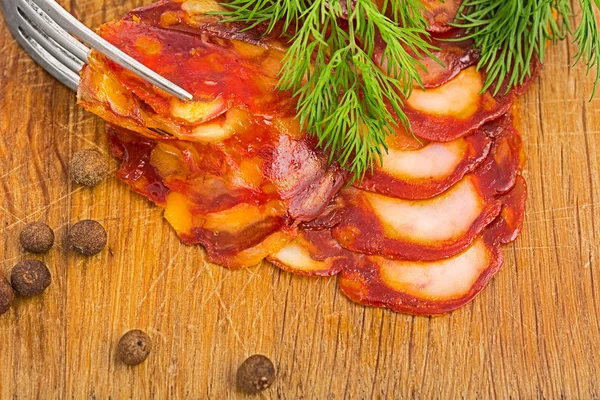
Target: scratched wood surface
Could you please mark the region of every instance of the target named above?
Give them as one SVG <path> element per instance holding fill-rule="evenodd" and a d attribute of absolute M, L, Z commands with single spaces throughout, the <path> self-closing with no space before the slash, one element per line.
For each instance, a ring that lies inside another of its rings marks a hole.
<path fill-rule="evenodd" d="M 18 248 L 18 233 L 25 222 L 46 221 L 56 230 L 57 244 L 42 258 L 52 271 L 52 285 L 41 297 L 17 301 L 12 310 L 0 318 L 0 399 L 67 398 L 233 398 L 241 396 L 232 389 L 236 367 L 246 356 L 260 352 L 274 359 L 280 376 L 264 398 L 600 398 L 600 95 L 590 103 L 591 79 L 585 77 L 583 67 L 570 67 L 574 49 L 565 42 L 550 49 L 544 73 L 520 103 L 528 162 L 526 176 L 530 190 L 526 223 L 521 237 L 505 250 L 506 264 L 489 286 L 475 301 L 455 313 L 437 318 L 413 317 L 355 305 L 340 294 L 335 279 L 310 279 L 282 272 L 267 264 L 234 272 L 206 262 L 202 248 L 183 246 L 155 207 L 112 176 L 94 189 L 77 187 L 68 180 L 68 163 L 73 152 L 91 146 L 107 154 L 102 121 L 76 106 L 74 94 L 47 75 L 19 49 L 4 25 L 0 26 L 0 273 L 7 275 L 14 264 L 27 256 Z M 85 217 L 100 220 L 109 233 L 109 248 L 94 258 L 80 257 L 67 250 L 64 241 L 68 225 Z M 154 339 L 154 350 L 147 361 L 137 368 L 126 368 L 115 361 L 115 344 L 124 332 L 133 328 L 145 329 Z M 73 0 L 65 6 L 92 27 L 145 2 L 141 0 Z"/>

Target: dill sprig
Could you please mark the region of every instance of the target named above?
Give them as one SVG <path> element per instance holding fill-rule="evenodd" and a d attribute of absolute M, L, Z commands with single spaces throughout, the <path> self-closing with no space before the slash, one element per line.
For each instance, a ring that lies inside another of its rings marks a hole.
<path fill-rule="evenodd" d="M 301 125 L 318 138 L 318 145 L 330 153 L 330 161 L 336 160 L 353 174 L 355 179 L 360 179 L 388 149 L 385 140 L 400 124 L 410 131 L 410 124 L 402 108 L 403 100 L 411 94 L 414 85 L 422 86 L 418 69 L 424 68 L 420 60 L 424 56 L 434 57 L 430 52 L 434 47 L 427 41 L 426 22 L 422 15 L 422 4 L 417 0 L 385 1 L 380 9 L 370 0 L 234 0 L 222 5 L 230 9 L 224 13 L 225 21 L 246 23 L 250 29 L 260 24 L 267 24 L 267 34 L 274 29 L 278 21 L 282 21 L 284 32 L 290 32 L 290 44 L 283 61 L 279 84 L 280 90 L 291 90 L 298 100 L 298 117 Z M 385 44 L 381 56 L 375 54 L 378 37 Z M 391 18 L 383 12 L 389 7 Z"/>
<path fill-rule="evenodd" d="M 600 35 L 598 29 L 598 24 L 595 18 L 593 5 L 591 0 L 580 0 L 582 12 L 582 17 L 581 22 L 574 33 L 575 41 L 579 50 L 575 56 L 575 64 L 583 58 L 586 65 L 588 74 L 594 67 L 596 71 L 594 86 L 591 96 L 593 99 L 600 79 Z M 594 0 L 596 8 L 600 9 L 600 0 Z"/>
<path fill-rule="evenodd" d="M 291 43 L 283 60 L 279 84 L 280 90 L 291 90 L 298 100 L 298 118 L 302 125 L 319 140 L 319 145 L 330 152 L 330 161 L 336 160 L 353 173 L 355 179 L 360 179 L 387 150 L 385 138 L 401 125 L 410 132 L 410 124 L 402 108 L 403 100 L 409 97 L 414 86 L 422 86 L 418 72 L 423 56 L 433 57 L 421 0 L 231 0 L 222 4 L 228 10 L 222 13 L 225 21 L 247 24 L 247 30 L 262 24 L 270 34 L 279 24 Z M 600 37 L 593 10 L 600 7 L 600 0 L 579 0 L 583 17 L 575 29 L 570 22 L 573 12 L 571 0 L 465 0 L 460 7 L 454 25 L 466 29 L 466 38 L 472 38 L 481 55 L 478 67 L 486 72 L 485 90 L 492 88 L 495 95 L 503 88 L 507 91 L 521 84 L 533 73 L 532 68 L 535 58 L 543 64 L 548 40 L 554 42 L 572 35 L 578 48 L 574 62 L 585 61 L 588 73 L 595 68 L 596 76 L 593 95 L 600 79 Z M 385 45 L 381 58 L 376 60 L 376 42 L 379 38 Z"/>
<path fill-rule="evenodd" d="M 570 34 L 574 34 L 578 50 L 575 61 L 585 60 L 588 72 L 596 66 L 596 76 L 594 91 L 600 79 L 600 70 L 598 66 L 600 59 L 600 38 L 597 24 L 595 20 L 593 2 L 600 9 L 600 0 L 579 0 L 583 19 L 574 31 L 569 19 L 574 11 L 569 0 L 465 0 L 459 9 L 455 26 L 467 29 L 467 38 L 472 38 L 481 55 L 478 65 L 487 75 L 483 91 L 494 86 L 494 95 L 504 86 L 506 91 L 523 83 L 532 74 L 532 62 L 535 56 L 543 65 L 548 40 L 553 42 L 564 39 Z"/>

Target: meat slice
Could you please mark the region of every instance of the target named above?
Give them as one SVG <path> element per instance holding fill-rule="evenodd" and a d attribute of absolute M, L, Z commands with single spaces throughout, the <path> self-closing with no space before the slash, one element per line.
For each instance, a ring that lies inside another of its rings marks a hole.
<path fill-rule="evenodd" d="M 434 57 L 421 54 L 417 55 L 412 48 L 405 47 L 406 51 L 414 56 L 418 59 L 421 66 L 418 70 L 422 85 L 425 89 L 434 88 L 443 85 L 453 78 L 463 70 L 477 63 L 479 59 L 479 53 L 474 47 L 472 39 L 464 39 L 465 31 L 461 29 L 455 29 L 449 32 L 432 34 L 429 39 L 430 43 L 433 47 L 430 54 Z M 382 57 L 387 44 L 380 39 L 377 39 L 374 58 L 383 71 L 387 72 L 389 66 L 386 59 Z"/>
<path fill-rule="evenodd" d="M 463 70 L 475 64 L 479 61 L 479 52 L 474 47 L 473 41 L 469 39 L 457 40 L 462 38 L 465 34 L 464 30 L 455 29 L 445 33 L 432 35 L 431 42 L 437 49 L 431 52 L 435 58 L 427 57 L 422 60 L 424 68 L 421 71 L 420 75 L 424 88 L 428 89 L 440 86 L 448 82 Z"/>
<path fill-rule="evenodd" d="M 499 245 L 515 240 L 523 220 L 526 186 L 519 172 L 523 162 L 521 138 L 506 113 L 518 95 L 526 89 L 531 79 L 515 90 L 494 96 L 490 90 L 482 92 L 485 76 L 474 67 L 480 57 L 470 41 L 446 41 L 465 34 L 448 26 L 461 2 L 423 0 L 436 47 L 433 55 L 445 63 L 442 67 L 432 58 L 423 60 L 422 78 L 424 90 L 418 87 L 402 106 L 411 124 L 414 136 L 398 130 L 398 135 L 387 138 L 389 152 L 366 180 L 344 188 L 349 176 L 322 151 L 296 120 L 296 100 L 290 92 L 277 91 L 278 73 L 287 47 L 277 33 L 263 37 L 260 26 L 248 31 L 234 24 L 224 24 L 208 12 L 221 9 L 213 0 L 166 0 L 133 11 L 119 20 L 101 26 L 100 35 L 194 95 L 193 101 L 181 101 L 154 87 L 95 52 L 91 55 L 90 64 L 84 68 L 78 95 L 80 104 L 113 124 L 106 129 L 114 155 L 123 161 L 117 175 L 134 189 L 164 209 L 165 217 L 185 244 L 203 244 L 210 260 L 233 269 L 253 265 L 267 258 L 284 270 L 303 275 L 322 276 L 340 274 L 340 286 L 346 295 L 357 302 L 415 314 L 434 314 L 450 311 L 468 302 L 483 288 L 503 263 Z"/>
<path fill-rule="evenodd" d="M 337 274 L 345 268 L 351 268 L 356 261 L 356 255 L 340 246 L 338 242 L 333 238 L 330 229 L 324 229 L 322 230 L 301 230 L 296 238 L 280 250 L 269 257 L 270 261 L 282 269 L 299 275 L 318 276 L 328 276 Z"/>
<path fill-rule="evenodd" d="M 296 235 L 296 225 L 302 221 L 312 220 L 320 215 L 344 182 L 345 176 L 334 164 L 328 169 L 326 157 L 317 152 L 308 138 L 293 138 L 267 126 L 254 125 L 251 130 L 218 144 L 187 142 L 179 140 L 151 140 L 122 129 L 107 128 L 114 154 L 123 161 L 118 176 L 138 191 L 165 209 L 165 216 L 185 244 L 203 244 L 211 261 L 231 267 L 241 267 L 255 264 L 267 256 L 276 252 Z"/>
<path fill-rule="evenodd" d="M 426 262 L 393 260 L 378 256 L 372 256 L 361 258 L 362 263 L 352 269 L 344 270 L 340 277 L 340 289 L 352 300 L 361 304 L 389 308 L 398 312 L 414 314 L 440 314 L 455 310 L 469 301 L 484 288 L 487 283 L 500 267 L 503 261 L 499 244 L 487 241 L 483 238 L 478 238 L 463 252 L 451 258 Z"/>
<path fill-rule="evenodd" d="M 393 197 L 413 200 L 426 199 L 439 195 L 462 179 L 464 175 L 475 169 L 486 157 L 489 152 L 492 140 L 485 129 L 479 129 L 474 133 L 450 142 L 431 142 L 418 149 L 404 149 L 394 146 L 393 139 L 388 141 L 388 151 L 383 156 L 381 164 L 375 166 L 373 173 L 368 173 L 362 181 L 354 184 L 358 188 Z"/>
<path fill-rule="evenodd" d="M 295 104 L 289 93 L 276 91 L 275 86 L 283 52 L 233 40 L 225 41 L 211 36 L 195 35 L 134 22 L 130 20 L 123 20 L 104 25 L 100 30 L 102 36 L 170 80 L 185 88 L 195 96 L 193 101 L 184 102 L 154 87 L 95 52 L 90 58 L 90 64 L 83 69 L 78 98 L 80 104 L 109 122 L 152 138 L 171 137 L 192 141 L 217 142 L 227 139 L 242 130 L 252 114 L 265 114 L 282 118 L 293 118 L 295 114 Z"/>
<path fill-rule="evenodd" d="M 342 221 L 333 231 L 335 237 L 342 245 L 350 250 L 370 254 L 384 254 L 389 257 L 417 260 L 432 260 L 452 256 L 467 247 L 474 239 L 500 212 L 500 202 L 490 195 L 475 176 L 466 177 L 447 192 L 432 199 L 418 201 L 397 199 L 369 192 L 356 190 L 347 190 L 342 193 L 347 202 L 347 208 Z"/>
<path fill-rule="evenodd" d="M 446 83 L 436 88 L 424 90 L 416 88 L 406 102 L 404 110 L 411 123 L 411 127 L 415 135 L 430 141 L 445 142 L 454 140 L 471 132 L 484 124 L 507 113 L 518 96 L 526 90 L 536 75 L 533 75 L 519 87 L 511 90 L 507 93 L 502 89 L 495 97 L 490 89 L 482 93 L 485 77 L 483 72 L 477 70 L 474 65 L 463 70 Z"/>
<path fill-rule="evenodd" d="M 517 132 L 507 120 L 501 125 L 506 128 L 497 134 L 492 150 L 485 161 L 472 173 L 466 176 L 444 193 L 426 200 L 404 200 L 356 189 L 346 189 L 341 194 L 346 202 L 345 209 L 341 221 L 333 230 L 334 236 L 342 246 L 350 250 L 363 253 L 383 255 L 387 257 L 414 260 L 434 260 L 453 256 L 466 248 L 499 213 L 501 209 L 501 203 L 497 196 L 509 190 L 514 185 L 517 173 L 521 165 L 521 140 Z"/>
<path fill-rule="evenodd" d="M 83 69 L 78 103 L 111 123 L 152 138 L 173 137 L 185 140 L 217 143 L 236 135 L 250 119 L 259 116 L 293 119 L 296 112 L 296 100 L 291 93 L 277 90 L 278 75 L 287 45 L 274 36 L 261 37 L 258 31 L 245 32 L 237 26 L 219 23 L 215 16 L 204 13 L 219 6 L 210 1 L 188 0 L 183 2 L 165 1 L 133 11 L 119 20 L 102 25 L 98 31 L 103 37 L 154 70 L 194 94 L 194 101 L 184 102 L 154 87 L 95 52 L 91 56 L 89 65 Z M 417 137 L 434 141 L 450 141 L 469 134 L 485 123 L 506 113 L 516 98 L 525 88 L 529 81 L 520 88 L 494 96 L 488 91 L 480 94 L 485 77 L 472 66 L 479 58 L 470 41 L 449 42 L 444 39 L 461 37 L 462 31 L 451 31 L 433 38 L 433 43 L 441 48 L 433 54 L 445 64 L 441 67 L 433 58 L 423 60 L 422 78 L 425 91 L 417 87 L 402 106 Z"/>
<path fill-rule="evenodd" d="M 389 308 L 398 312 L 413 314 L 438 314 L 450 312 L 468 303 L 483 289 L 502 265 L 503 259 L 500 248 L 501 244 L 514 240 L 520 230 L 523 218 L 526 193 L 526 186 L 522 177 L 518 177 L 515 186 L 510 193 L 503 197 L 503 210 L 500 217 L 493 223 L 461 253 L 446 259 L 427 261 L 392 260 L 381 256 L 365 256 L 341 271 L 340 280 L 340 288 L 350 299 L 361 304 Z"/>

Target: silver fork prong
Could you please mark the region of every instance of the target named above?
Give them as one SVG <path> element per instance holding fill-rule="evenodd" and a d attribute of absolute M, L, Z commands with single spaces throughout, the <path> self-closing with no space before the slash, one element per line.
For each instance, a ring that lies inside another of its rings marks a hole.
<path fill-rule="evenodd" d="M 21 46 L 30 56 L 33 60 L 41 66 L 49 73 L 72 90 L 77 91 L 80 81 L 79 73 L 73 71 L 47 51 L 43 46 L 36 41 L 33 37 L 29 36 L 25 30 L 28 26 L 22 20 L 22 16 L 17 9 L 17 5 L 23 4 L 23 0 L 0 0 L 0 8 L 3 14 L 5 23 L 13 36 Z"/>
<path fill-rule="evenodd" d="M 60 26 L 89 46 L 103 54 L 114 62 L 126 69 L 130 70 L 149 82 L 177 97 L 184 100 L 190 100 L 194 97 L 188 92 L 150 69 L 105 40 L 88 28 L 65 10 L 53 0 L 31 0 Z"/>
<path fill-rule="evenodd" d="M 50 18 L 34 3 L 29 0 L 24 0 L 17 4 L 17 9 L 22 11 L 25 15 L 38 30 L 42 30 L 56 42 L 60 44 L 65 49 L 81 60 L 83 63 L 87 63 L 89 51 L 90 49 L 70 35 Z"/>
<path fill-rule="evenodd" d="M 77 91 L 80 81 L 79 73 L 74 72 L 48 52 L 36 41 L 19 28 L 10 30 L 21 45 L 34 60 L 57 79 L 71 89 Z"/>
<path fill-rule="evenodd" d="M 34 40 L 50 54 L 56 59 L 77 74 L 84 65 L 83 61 L 75 57 L 54 40 L 45 32 L 40 31 L 30 20 L 20 13 L 20 9 L 17 8 L 20 29 L 22 30 L 24 35 Z"/>

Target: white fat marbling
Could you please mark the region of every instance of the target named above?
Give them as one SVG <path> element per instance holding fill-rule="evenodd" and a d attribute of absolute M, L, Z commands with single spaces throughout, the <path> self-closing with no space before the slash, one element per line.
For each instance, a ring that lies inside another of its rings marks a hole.
<path fill-rule="evenodd" d="M 416 296 L 433 300 L 460 298 L 468 292 L 481 274 L 490 264 L 492 256 L 490 251 L 482 239 L 478 239 L 464 252 L 452 258 L 430 262 L 413 262 L 390 260 L 380 257 L 370 257 L 379 266 L 382 279 L 385 284 L 394 289 Z"/>
<path fill-rule="evenodd" d="M 378 218 L 382 223 L 388 236 L 412 242 L 420 242 L 432 245 L 445 242 L 464 235 L 482 212 L 484 205 L 484 200 L 480 195 L 470 177 L 464 178 L 448 191 L 431 199 L 414 201 L 398 199 L 369 192 L 362 193 L 372 207 Z"/>
<path fill-rule="evenodd" d="M 431 143 L 418 150 L 406 151 L 391 149 L 384 155 L 381 169 L 386 172 L 394 176 L 412 179 L 433 179 L 440 180 L 448 176 L 452 173 L 463 158 L 464 154 L 464 139 L 458 139 L 453 141 L 444 143 Z"/>

